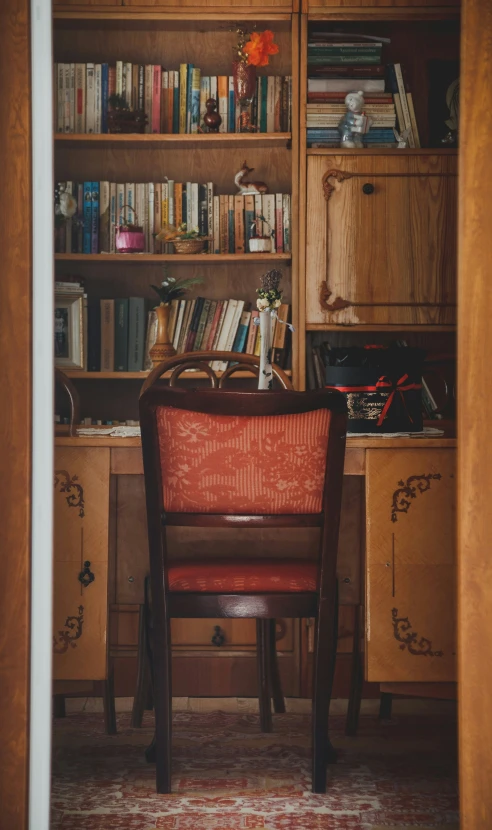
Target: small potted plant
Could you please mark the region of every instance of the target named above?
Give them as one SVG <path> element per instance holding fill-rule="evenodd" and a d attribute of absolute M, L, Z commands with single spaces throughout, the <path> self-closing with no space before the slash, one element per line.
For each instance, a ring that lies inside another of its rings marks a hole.
<path fill-rule="evenodd" d="M 169 334 L 169 318 L 172 300 L 181 299 L 193 286 L 203 282 L 203 277 L 177 279 L 168 275 L 167 267 L 164 267 L 164 278 L 160 286 L 153 285 L 151 286 L 159 297 L 160 302 L 155 309 L 157 316 L 157 333 L 156 340 L 150 351 L 150 356 L 154 367 L 166 359 L 175 355 L 176 351 L 173 346 Z"/>
<path fill-rule="evenodd" d="M 168 225 L 163 228 L 156 236 L 157 241 L 170 242 L 172 243 L 177 254 L 198 254 L 203 252 L 206 244 L 210 237 L 201 233 L 198 228 L 187 228 L 187 224 L 183 223 L 178 228 Z"/>
<path fill-rule="evenodd" d="M 128 105 L 124 96 L 117 94 L 112 94 L 108 100 L 109 105 L 108 116 L 108 133 L 144 133 L 145 128 L 147 121 L 147 116 L 143 110 L 131 110 Z"/>
<path fill-rule="evenodd" d="M 249 239 L 249 248 L 250 252 L 258 253 L 261 252 L 268 253 L 272 252 L 272 240 L 274 239 L 275 233 L 270 224 L 263 215 L 258 215 L 256 221 L 251 226 L 252 235 Z M 268 234 L 265 234 L 265 224 L 269 229 Z M 262 228 L 262 234 L 258 233 L 258 228 Z"/>

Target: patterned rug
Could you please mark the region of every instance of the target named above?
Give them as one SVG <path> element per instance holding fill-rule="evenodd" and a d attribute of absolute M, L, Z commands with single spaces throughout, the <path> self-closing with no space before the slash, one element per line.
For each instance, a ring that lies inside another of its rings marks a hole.
<path fill-rule="evenodd" d="M 147 713 L 142 729 L 130 729 L 130 714 L 119 715 L 117 736 L 105 736 L 102 715 L 76 714 L 54 722 L 52 830 L 390 830 L 459 829 L 458 821 L 455 719 L 450 715 L 400 715 L 382 724 L 373 716 L 362 717 L 357 738 L 344 736 L 344 717 L 331 717 L 331 735 L 340 756 L 337 764 L 329 767 L 327 795 L 313 795 L 310 790 L 310 717 L 296 714 L 274 715 L 274 733 L 260 734 L 257 714 L 201 713 L 182 712 L 174 715 L 173 756 L 173 794 L 159 797 L 155 792 L 155 766 L 146 764 L 143 751 L 151 739 L 153 718 Z"/>

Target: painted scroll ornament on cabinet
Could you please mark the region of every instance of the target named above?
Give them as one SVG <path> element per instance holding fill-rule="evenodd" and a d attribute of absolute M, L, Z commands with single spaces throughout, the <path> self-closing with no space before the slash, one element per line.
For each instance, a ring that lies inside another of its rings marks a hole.
<path fill-rule="evenodd" d="M 400 648 L 402 650 L 408 649 L 409 653 L 415 656 L 443 657 L 443 651 L 432 651 L 432 641 L 424 637 L 420 637 L 417 633 L 412 630 L 412 625 L 408 617 L 399 617 L 397 608 L 392 608 L 392 620 L 394 636 L 397 641 L 401 643 Z"/>
<path fill-rule="evenodd" d="M 83 614 L 84 608 L 81 604 L 78 608 L 78 615 L 71 616 L 67 617 L 64 625 L 64 629 L 60 629 L 53 637 L 53 651 L 57 654 L 61 654 L 66 653 L 69 647 L 76 648 L 76 642 L 82 635 L 84 618 Z"/>
<path fill-rule="evenodd" d="M 85 508 L 83 487 L 78 481 L 78 476 L 75 475 L 71 477 L 67 471 L 63 470 L 55 470 L 54 477 L 54 485 L 55 489 L 59 487 L 59 493 L 68 493 L 66 500 L 68 507 L 79 508 L 79 515 L 82 519 L 85 515 L 84 508 Z"/>
<path fill-rule="evenodd" d="M 407 513 L 411 505 L 411 500 L 416 498 L 418 493 L 422 494 L 428 491 L 431 487 L 431 480 L 442 480 L 441 473 L 432 474 L 414 475 L 407 478 L 406 482 L 401 479 L 398 483 L 398 488 L 393 494 L 391 513 L 391 520 L 394 524 L 398 519 L 397 513 Z"/>

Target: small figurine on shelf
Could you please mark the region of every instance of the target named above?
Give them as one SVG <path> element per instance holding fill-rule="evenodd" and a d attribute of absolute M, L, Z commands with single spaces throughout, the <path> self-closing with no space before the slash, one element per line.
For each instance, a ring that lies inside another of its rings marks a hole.
<path fill-rule="evenodd" d="M 258 214 L 256 220 L 251 225 L 250 229 L 251 235 L 248 241 L 250 252 L 259 253 L 272 253 L 272 245 L 275 236 L 275 232 L 272 228 L 270 224 L 263 215 Z M 266 229 L 268 233 L 264 233 Z"/>
<path fill-rule="evenodd" d="M 408 146 L 408 138 L 411 131 L 410 128 L 405 129 L 401 134 L 393 127 L 393 132 L 397 142 L 397 149 L 406 149 Z"/>
<path fill-rule="evenodd" d="M 345 103 L 347 111 L 339 123 L 338 129 L 340 136 L 340 146 L 347 148 L 363 148 L 362 136 L 369 131 L 372 121 L 363 111 L 364 105 L 364 96 L 362 91 L 357 91 L 346 94 Z"/>
<path fill-rule="evenodd" d="M 213 97 L 206 100 L 206 113 L 203 118 L 204 123 L 208 128 L 208 133 L 218 133 L 223 119 L 217 111 L 217 102 Z"/>
<path fill-rule="evenodd" d="M 455 79 L 449 86 L 446 93 L 446 104 L 449 110 L 449 118 L 444 122 L 449 129 L 445 136 L 441 139 L 441 143 L 445 146 L 450 147 L 455 147 L 458 145 L 459 129 L 459 103 L 460 83 L 459 79 Z"/>
<path fill-rule="evenodd" d="M 249 182 L 245 181 L 246 177 L 254 171 L 254 168 L 249 168 L 245 160 L 242 167 L 234 178 L 234 181 L 239 190 L 239 194 L 264 194 L 268 192 L 268 186 L 263 182 L 258 181 L 256 182 Z"/>

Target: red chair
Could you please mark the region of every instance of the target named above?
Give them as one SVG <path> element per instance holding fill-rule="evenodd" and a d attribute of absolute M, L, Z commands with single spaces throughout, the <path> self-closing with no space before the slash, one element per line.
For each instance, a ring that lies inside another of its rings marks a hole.
<path fill-rule="evenodd" d="M 334 664 L 334 637 L 336 633 L 336 565 L 346 427 L 346 406 L 341 395 L 323 390 L 308 392 L 229 392 L 172 388 L 153 378 L 139 399 L 146 493 L 153 616 L 153 645 L 156 734 L 156 780 L 158 793 L 171 792 L 171 666 L 170 619 L 175 618 L 233 617 L 238 618 L 317 617 L 313 671 L 313 792 L 326 792 L 326 766 L 329 749 L 328 714 Z M 178 564 L 166 560 L 166 528 L 170 526 L 233 527 L 321 527 L 319 561 L 269 559 L 267 550 L 264 558 L 198 559 Z M 268 644 L 261 651 L 268 661 Z"/>

